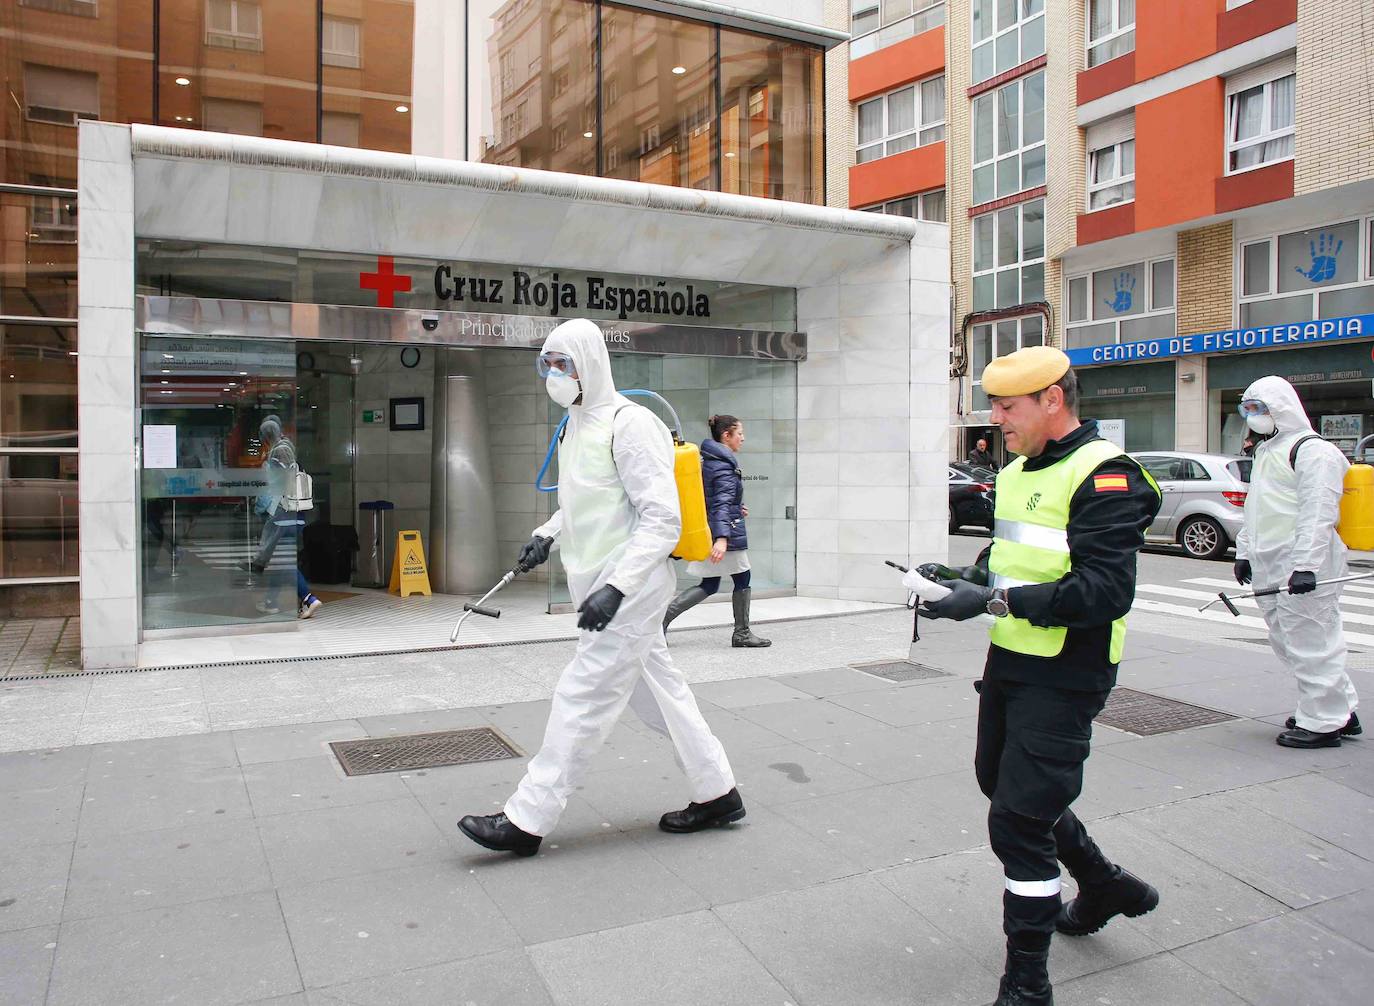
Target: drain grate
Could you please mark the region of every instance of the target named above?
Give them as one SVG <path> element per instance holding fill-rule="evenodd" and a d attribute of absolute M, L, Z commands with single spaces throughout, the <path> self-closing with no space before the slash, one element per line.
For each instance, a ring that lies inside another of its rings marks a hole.
<path fill-rule="evenodd" d="M 950 676 L 948 673 L 906 660 L 882 661 L 849 665 L 856 670 L 894 682 L 905 682 Z"/>
<path fill-rule="evenodd" d="M 1123 687 L 1117 687 L 1112 691 L 1104 708 L 1097 718 L 1099 723 L 1141 736 L 1148 736 L 1234 720 L 1236 716 L 1199 706 Z"/>
<path fill-rule="evenodd" d="M 466 764 L 521 757 L 523 753 L 500 733 L 489 727 L 482 727 L 420 734 L 337 742 L 331 742 L 330 747 L 348 776 L 355 776 Z"/>

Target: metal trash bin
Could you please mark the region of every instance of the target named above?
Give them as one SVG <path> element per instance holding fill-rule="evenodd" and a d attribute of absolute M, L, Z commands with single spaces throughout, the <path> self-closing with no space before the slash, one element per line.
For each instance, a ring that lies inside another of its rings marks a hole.
<path fill-rule="evenodd" d="M 363 511 L 370 511 L 372 516 L 372 532 L 370 538 L 370 581 L 356 584 L 360 586 L 386 588 L 388 571 L 383 569 L 385 553 L 386 529 L 386 512 L 396 509 L 394 502 L 386 500 L 361 501 L 358 508 Z"/>

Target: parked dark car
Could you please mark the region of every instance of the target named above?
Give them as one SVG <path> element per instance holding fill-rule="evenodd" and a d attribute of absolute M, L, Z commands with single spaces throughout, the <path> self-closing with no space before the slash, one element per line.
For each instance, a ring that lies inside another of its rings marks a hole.
<path fill-rule="evenodd" d="M 995 472 L 963 462 L 951 462 L 948 467 L 949 528 L 951 534 L 966 526 L 975 526 L 991 530 L 993 526 Z"/>

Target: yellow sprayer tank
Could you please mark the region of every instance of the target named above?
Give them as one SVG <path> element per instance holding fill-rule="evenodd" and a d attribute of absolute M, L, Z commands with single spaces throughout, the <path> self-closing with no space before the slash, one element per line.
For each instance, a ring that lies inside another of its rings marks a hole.
<path fill-rule="evenodd" d="M 1361 551 L 1374 550 L 1374 468 L 1367 464 L 1357 463 L 1349 467 L 1344 478 L 1342 499 L 1340 505 L 1338 531 L 1341 538 L 1349 548 Z"/>
<path fill-rule="evenodd" d="M 697 445 L 684 442 L 675 438 L 674 453 L 674 475 L 681 509 L 682 525 L 680 538 L 672 554 L 676 557 L 690 561 L 701 561 L 709 556 L 713 541 L 707 517 L 700 453 Z"/>

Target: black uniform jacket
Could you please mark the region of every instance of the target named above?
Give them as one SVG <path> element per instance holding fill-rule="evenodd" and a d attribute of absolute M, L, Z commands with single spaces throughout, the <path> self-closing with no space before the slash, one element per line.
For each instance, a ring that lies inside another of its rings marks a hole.
<path fill-rule="evenodd" d="M 1111 623 L 1129 612 L 1134 599 L 1138 552 L 1162 502 L 1136 462 L 1123 456 L 1101 464 L 1093 474 L 1126 475 L 1128 490 L 1099 489 L 1092 476 L 1086 478 L 1071 500 L 1067 530 L 1072 570 L 1055 582 L 1010 588 L 1007 593 L 1011 613 L 1041 627 L 1065 626 L 1068 630 L 1064 647 L 1059 656 L 1048 658 L 1031 656 L 991 646 L 985 670 L 987 678 L 1038 684 L 1081 691 L 1105 691 L 1115 685 L 1117 665 L 1110 661 Z M 1026 461 L 1025 470 L 1034 471 L 1050 466 L 1090 441 L 1100 439 L 1095 421 L 1088 421 L 1059 441 L 1049 441 L 1041 455 Z"/>

